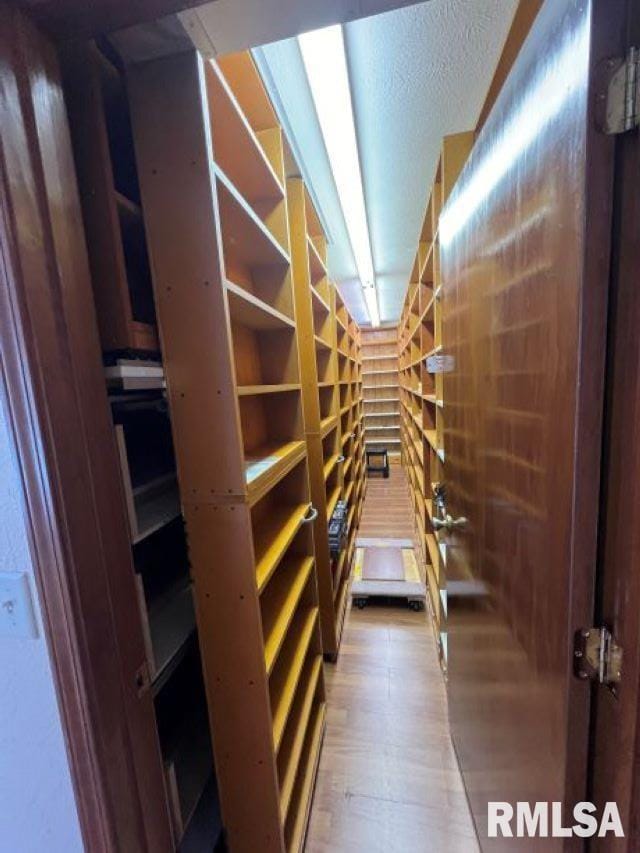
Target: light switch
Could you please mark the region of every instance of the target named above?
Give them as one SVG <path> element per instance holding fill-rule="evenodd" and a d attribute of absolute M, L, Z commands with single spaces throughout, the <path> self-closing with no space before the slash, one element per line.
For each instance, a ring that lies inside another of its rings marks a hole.
<path fill-rule="evenodd" d="M 16 572 L 0 572 L 0 637 L 17 637 L 22 638 L 39 636 L 28 576 L 24 573 Z"/>

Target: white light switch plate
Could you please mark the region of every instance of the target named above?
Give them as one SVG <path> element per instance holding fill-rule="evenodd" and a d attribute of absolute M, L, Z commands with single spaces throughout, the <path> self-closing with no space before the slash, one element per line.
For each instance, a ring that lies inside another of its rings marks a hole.
<path fill-rule="evenodd" d="M 28 576 L 24 573 L 16 572 L 0 572 L 0 637 L 17 637 L 22 638 L 38 636 L 38 632 Z"/>

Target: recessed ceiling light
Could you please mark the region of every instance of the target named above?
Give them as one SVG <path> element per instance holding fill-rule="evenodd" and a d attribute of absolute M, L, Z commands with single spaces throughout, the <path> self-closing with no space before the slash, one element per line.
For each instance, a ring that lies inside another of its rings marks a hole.
<path fill-rule="evenodd" d="M 377 327 L 380 322 L 374 271 L 364 197 L 343 35 L 341 24 L 300 35 L 298 40 L 310 88 L 340 201 L 357 269 L 372 325 Z"/>

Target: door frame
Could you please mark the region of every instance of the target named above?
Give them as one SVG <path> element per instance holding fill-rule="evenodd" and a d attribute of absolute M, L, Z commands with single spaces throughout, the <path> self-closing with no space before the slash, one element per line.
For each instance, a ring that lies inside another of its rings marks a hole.
<path fill-rule="evenodd" d="M 84 844 L 90 852 L 171 850 L 171 833 L 151 695 L 139 695 L 134 673 L 144 662 L 144 646 L 135 594 L 128 603 L 122 591 L 134 583 L 127 523 L 106 391 L 76 179 L 56 47 L 20 12 L 7 2 L 0 2 L 0 307 L 0 403 L 5 407 L 21 484 L 26 527 Z"/>
<path fill-rule="evenodd" d="M 606 686 L 594 685 L 592 689 L 593 711 L 591 724 L 589 798 L 601 809 L 606 800 L 618 803 L 626 839 L 621 842 L 609 837 L 593 841 L 592 848 L 599 851 L 635 849 L 640 841 L 640 618 L 640 446 L 637 442 L 637 425 L 640 414 L 640 337 L 640 292 L 638 288 L 637 262 L 640 251 L 640 133 L 637 129 L 616 138 L 616 176 L 612 231 L 607 366 L 604 411 L 601 508 L 594 626 L 606 625 L 623 648 L 622 677 L 615 697 Z M 640 46 L 640 1 L 628 0 L 623 43 L 618 55 L 625 56 L 630 45 Z"/>
<path fill-rule="evenodd" d="M 579 363 L 577 405 L 576 463 L 574 475 L 574 508 L 571 541 L 573 573 L 569 640 L 573 640 L 573 631 L 589 624 L 594 610 L 596 587 L 596 560 L 598 549 L 604 407 L 606 388 L 605 374 L 613 214 L 616 149 L 615 140 L 601 132 L 598 125 L 601 107 L 598 97 L 601 75 L 606 72 L 607 59 L 623 51 L 623 25 L 629 0 L 591 0 L 591 32 L 589 98 L 587 117 L 585 180 L 585 244 L 578 352 Z M 571 814 L 575 804 L 587 798 L 590 785 L 590 732 L 593 706 L 591 694 L 587 686 L 573 675 L 573 645 L 567 649 L 566 669 L 568 682 L 569 721 L 565 799 L 565 814 Z"/>

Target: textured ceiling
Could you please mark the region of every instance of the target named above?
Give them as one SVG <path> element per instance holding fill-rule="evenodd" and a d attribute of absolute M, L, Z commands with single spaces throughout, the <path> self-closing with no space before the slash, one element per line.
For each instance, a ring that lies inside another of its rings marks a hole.
<path fill-rule="evenodd" d="M 443 135 L 474 128 L 517 6 L 517 0 L 432 0 L 345 24 L 345 40 L 382 322 L 395 321 L 399 317 L 426 203 L 427 192 L 433 178 Z M 294 144 L 331 238 L 329 257 L 330 270 L 357 318 L 364 320 L 366 315 L 347 234 L 296 42 L 294 38 L 256 50 L 256 58 Z"/>
<path fill-rule="evenodd" d="M 205 52 L 213 55 L 243 50 L 285 39 L 304 32 L 373 15 L 410 4 L 414 0 L 215 0 L 183 13 L 180 16 L 198 47 Z"/>

